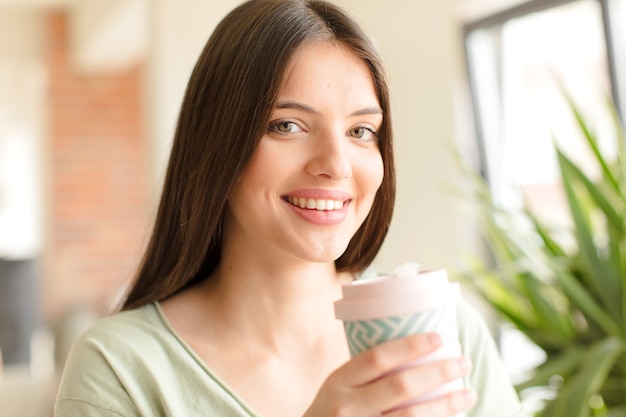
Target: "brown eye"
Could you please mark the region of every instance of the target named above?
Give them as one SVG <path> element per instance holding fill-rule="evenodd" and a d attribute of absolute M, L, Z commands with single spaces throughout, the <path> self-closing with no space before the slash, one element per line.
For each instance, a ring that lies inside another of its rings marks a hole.
<path fill-rule="evenodd" d="M 374 129 L 366 126 L 359 126 L 350 129 L 349 134 L 351 137 L 365 141 L 371 141 L 376 140 L 377 137 Z"/>
<path fill-rule="evenodd" d="M 280 132 L 284 133 L 288 133 L 291 132 L 292 128 L 292 123 L 288 122 L 280 122 L 276 127 L 276 129 Z"/>
<path fill-rule="evenodd" d="M 300 132 L 303 130 L 294 122 L 285 120 L 283 121 L 278 121 L 271 124 L 268 130 L 271 132 L 282 134 L 286 134 Z"/>
<path fill-rule="evenodd" d="M 366 133 L 365 131 L 366 129 L 362 127 L 357 127 L 359 128 L 355 128 L 351 129 L 351 136 L 355 137 L 356 138 L 362 138 L 365 134 Z"/>

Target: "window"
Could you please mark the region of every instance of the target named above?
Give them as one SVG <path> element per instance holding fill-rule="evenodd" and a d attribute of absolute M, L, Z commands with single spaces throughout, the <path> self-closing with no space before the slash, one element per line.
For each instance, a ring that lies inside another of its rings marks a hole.
<path fill-rule="evenodd" d="M 564 194 L 561 190 L 560 177 L 554 145 L 558 146 L 593 176 L 593 164 L 587 147 L 577 128 L 561 89 L 565 89 L 594 128 L 603 151 L 610 153 L 615 145 L 606 99 L 611 97 L 620 113 L 626 108 L 626 65 L 623 28 L 626 24 L 626 3 L 622 0 L 534 0 L 464 26 L 465 44 L 477 135 L 483 173 L 488 182 L 495 202 L 504 208 L 516 209 L 525 201 L 546 224 L 563 227 L 570 221 Z M 544 354 L 517 330 L 506 327 L 501 329 L 500 344 L 502 356 L 515 382 L 529 369 L 543 361 Z M 542 397 L 553 393 L 539 390 L 523 397 L 526 407 L 540 409 Z"/>
<path fill-rule="evenodd" d="M 624 72 L 622 27 L 626 19 L 626 11 L 622 1 L 590 0 L 539 0 L 528 2 L 465 26 L 465 37 L 467 58 L 483 172 L 490 185 L 495 200 L 504 207 L 515 208 L 524 200 L 544 219 L 558 223 L 565 221 L 563 196 L 560 189 L 554 143 L 565 150 L 570 157 L 583 163 L 589 156 L 577 131 L 560 87 L 568 92 L 597 129 L 600 139 L 611 136 L 602 134 L 602 129 L 610 126 L 606 100 L 609 95 L 619 105 L 626 100 L 620 92 L 624 82 L 616 77 Z M 614 144 L 601 143 L 606 148 Z"/>

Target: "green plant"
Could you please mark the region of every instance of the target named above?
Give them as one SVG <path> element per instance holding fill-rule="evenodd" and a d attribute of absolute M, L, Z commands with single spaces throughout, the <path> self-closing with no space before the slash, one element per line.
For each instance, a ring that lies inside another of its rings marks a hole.
<path fill-rule="evenodd" d="M 517 388 L 520 393 L 529 388 L 543 387 L 554 392 L 554 399 L 546 401 L 544 409 L 537 415 L 544 417 L 626 417 L 626 145 L 622 126 L 611 102 L 609 107 L 614 119 L 617 154 L 611 159 L 600 151 L 597 138 L 573 101 L 566 96 L 574 117 L 601 173 L 596 180 L 569 158 L 564 150 L 556 147 L 563 188 L 571 216 L 571 227 L 565 232 L 539 219 L 527 204 L 519 211 L 504 210 L 495 205 L 486 183 L 474 172 L 475 188 L 486 242 L 493 258 L 488 262 L 481 261 L 464 274 L 481 295 L 506 321 L 511 323 L 546 353 L 546 359 Z"/>

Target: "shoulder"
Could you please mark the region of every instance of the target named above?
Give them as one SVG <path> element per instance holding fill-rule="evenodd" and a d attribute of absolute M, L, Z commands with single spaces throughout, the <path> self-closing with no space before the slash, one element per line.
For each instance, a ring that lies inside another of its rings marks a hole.
<path fill-rule="evenodd" d="M 493 360 L 499 361 L 500 357 L 499 350 L 485 319 L 476 308 L 466 301 L 461 301 L 457 306 L 457 320 L 459 335 L 459 340 L 463 348 L 464 354 L 470 358 L 474 364 L 474 367 Z"/>
<path fill-rule="evenodd" d="M 127 332 L 135 333 L 138 331 L 143 332 L 148 331 L 152 331 L 156 328 L 162 327 L 162 323 L 156 304 L 149 304 L 133 310 L 123 311 L 103 318 L 96 322 L 84 335 L 85 337 L 107 334 L 114 328 L 117 333 L 122 332 L 125 336 Z"/>
<path fill-rule="evenodd" d="M 146 345 L 156 343 L 160 340 L 174 337 L 161 317 L 156 304 L 150 304 L 134 310 L 121 312 L 100 319 L 77 338 L 73 345 L 68 358 L 68 364 L 88 355 L 92 360 L 94 355 L 103 355 L 110 359 L 118 354 L 129 353 L 133 351 L 141 351 L 145 354 Z"/>
<path fill-rule="evenodd" d="M 473 342 L 479 339 L 487 338 L 492 339 L 492 334 L 483 315 L 471 304 L 467 300 L 462 300 L 457 306 L 457 321 L 459 328 L 459 333 L 462 340 L 466 342 Z"/>
<path fill-rule="evenodd" d="M 172 339 L 173 337 L 166 324 L 161 318 L 156 305 L 150 304 L 134 310 L 122 312 L 100 319 L 77 339 L 70 354 L 70 358 L 80 355 L 97 353 L 111 357 L 117 354 L 129 354 L 141 352 L 145 354 L 145 350 L 150 345 L 162 342 L 165 339 Z"/>
<path fill-rule="evenodd" d="M 500 353 L 488 325 L 480 312 L 466 301 L 462 301 L 457 307 L 457 320 L 459 327 L 459 338 L 463 348 L 463 354 L 473 362 L 473 370 L 465 383 L 477 392 L 479 400 L 475 408 L 468 413 L 468 417 L 492 415 L 511 417 L 521 416 L 521 406 L 516 392 L 512 384 L 507 371 L 502 362 Z"/>
<path fill-rule="evenodd" d="M 243 404 L 201 360 L 170 326 L 158 304 L 152 304 L 130 311 L 123 312 L 100 320 L 79 338 L 73 347 L 64 370 L 56 403 L 57 417 L 81 415 L 104 417 L 114 416 L 205 415 L 252 415 Z"/>
<path fill-rule="evenodd" d="M 155 359 L 154 339 L 161 333 L 161 338 L 166 337 L 166 327 L 160 322 L 156 305 L 148 305 L 135 310 L 123 312 L 101 319 L 79 337 L 74 344 L 66 361 L 57 398 L 57 414 L 66 415 L 72 410 L 81 410 L 99 415 L 135 415 L 136 407 L 125 386 L 129 381 L 128 375 L 150 375 L 150 365 Z"/>

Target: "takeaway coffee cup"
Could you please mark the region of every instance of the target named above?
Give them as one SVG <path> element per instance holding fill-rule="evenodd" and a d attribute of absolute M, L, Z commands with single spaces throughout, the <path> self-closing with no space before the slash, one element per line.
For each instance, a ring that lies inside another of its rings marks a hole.
<path fill-rule="evenodd" d="M 442 337 L 442 346 L 436 351 L 418 360 L 413 365 L 454 357 L 461 356 L 461 347 L 458 340 L 458 331 L 456 321 L 456 305 L 461 299 L 460 284 L 450 283 L 445 270 L 419 271 L 419 264 L 409 263 L 397 267 L 392 275 L 355 281 L 342 287 L 342 299 L 335 302 L 335 316 L 343 322 L 351 355 L 354 356 L 383 342 L 417 333 L 436 332 Z M 461 378 L 444 385 L 405 404 L 400 407 L 427 401 L 463 388 L 463 380 Z"/>

